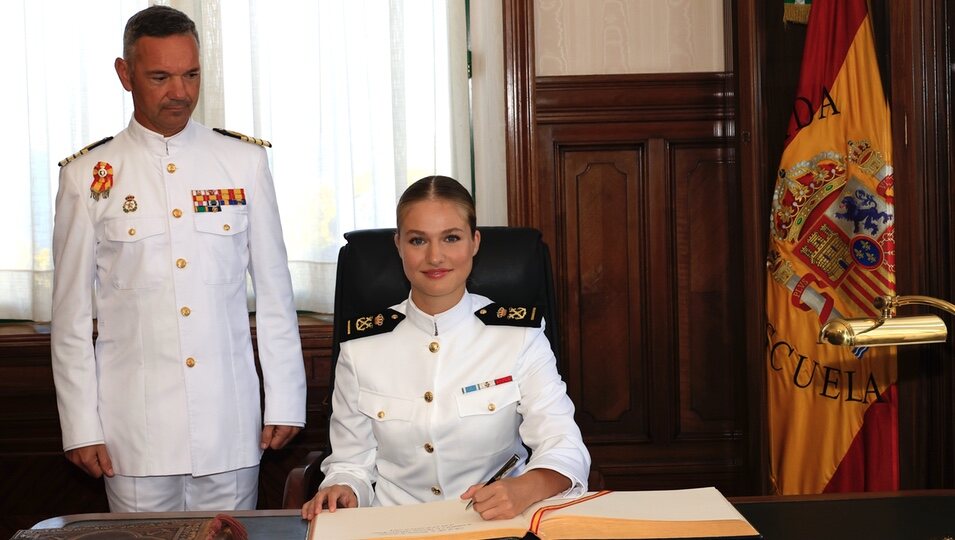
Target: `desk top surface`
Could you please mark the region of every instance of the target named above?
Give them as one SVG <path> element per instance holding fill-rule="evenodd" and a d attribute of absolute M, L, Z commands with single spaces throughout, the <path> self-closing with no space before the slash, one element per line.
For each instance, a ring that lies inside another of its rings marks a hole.
<path fill-rule="evenodd" d="M 955 540 L 955 490 L 925 490 L 884 493 L 867 493 L 791 496 L 741 497 L 729 498 L 734 505 L 767 540 L 814 539 L 838 539 L 895 540 L 901 538 L 912 540 Z M 252 539 L 263 538 L 274 540 L 300 540 L 306 537 L 307 523 L 300 518 L 299 510 L 259 510 L 229 512 L 246 526 Z M 217 512 L 181 512 L 176 513 L 108 514 L 81 514 L 47 519 L 35 525 L 33 529 L 96 526 L 140 520 L 157 520 L 213 517 Z"/>
<path fill-rule="evenodd" d="M 767 540 L 813 539 L 918 540 L 955 540 L 955 490 L 920 490 L 883 493 L 864 493 L 761 497 L 743 497 L 729 498 L 734 505 Z"/>

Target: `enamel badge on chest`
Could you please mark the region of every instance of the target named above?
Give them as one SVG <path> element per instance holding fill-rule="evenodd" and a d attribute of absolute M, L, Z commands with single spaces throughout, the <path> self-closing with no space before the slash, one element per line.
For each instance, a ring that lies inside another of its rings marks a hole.
<path fill-rule="evenodd" d="M 101 197 L 108 198 L 110 190 L 113 184 L 113 168 L 109 163 L 101 161 L 93 167 L 93 181 L 90 187 L 91 194 L 91 198 L 98 201 Z"/>
<path fill-rule="evenodd" d="M 132 195 L 127 195 L 124 202 L 122 207 L 125 214 L 126 213 L 134 212 L 137 210 L 138 206 L 134 196 Z"/>

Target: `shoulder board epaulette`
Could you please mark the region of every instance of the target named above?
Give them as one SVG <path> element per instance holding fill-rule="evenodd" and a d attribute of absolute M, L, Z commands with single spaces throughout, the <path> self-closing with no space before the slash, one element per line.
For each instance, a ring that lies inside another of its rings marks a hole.
<path fill-rule="evenodd" d="M 474 312 L 476 316 L 487 325 L 497 325 L 540 328 L 541 324 L 541 315 L 540 310 L 533 306 L 529 307 L 521 306 L 510 307 L 495 303 L 492 303 Z"/>
<path fill-rule="evenodd" d="M 58 162 L 58 166 L 62 167 L 66 165 L 80 156 L 86 154 L 91 150 L 113 139 L 113 136 L 108 136 L 85 147 L 68 157 Z"/>
<path fill-rule="evenodd" d="M 364 316 L 348 319 L 343 326 L 339 339 L 340 343 L 350 340 L 365 337 L 391 332 L 405 317 L 405 315 L 392 309 L 387 309 L 374 315 Z"/>
<path fill-rule="evenodd" d="M 273 146 L 269 141 L 262 139 L 245 135 L 237 132 L 220 128 L 213 128 L 214 131 L 220 134 L 241 140 L 246 142 L 250 142 L 265 147 L 271 148 Z"/>

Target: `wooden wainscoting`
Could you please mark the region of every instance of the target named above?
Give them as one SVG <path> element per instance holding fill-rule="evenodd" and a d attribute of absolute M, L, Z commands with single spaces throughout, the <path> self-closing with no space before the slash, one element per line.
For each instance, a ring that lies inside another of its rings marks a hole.
<path fill-rule="evenodd" d="M 17 529 L 28 528 L 40 520 L 59 515 L 108 511 L 102 480 L 92 480 L 64 458 L 52 376 L 48 327 L 40 325 L 1 325 L 0 330 L 0 491 L 3 502 L 0 508 L 0 538 L 9 538 Z M 308 389 L 306 429 L 282 451 L 266 451 L 261 464 L 258 508 L 264 509 L 281 508 L 284 484 L 287 473 L 302 462 L 309 451 L 323 448 L 327 441 L 327 420 L 331 355 L 331 325 L 306 317 L 300 317 L 300 328 Z"/>
<path fill-rule="evenodd" d="M 609 489 L 650 489 L 716 485 L 728 495 L 746 493 L 751 474 L 748 453 L 746 370 L 746 345 L 742 305 L 749 290 L 764 284 L 743 282 L 744 255 L 740 245 L 743 200 L 735 156 L 733 76 L 729 73 L 537 77 L 535 92 L 536 190 L 531 211 L 552 249 L 563 329 L 561 366 L 597 471 Z"/>

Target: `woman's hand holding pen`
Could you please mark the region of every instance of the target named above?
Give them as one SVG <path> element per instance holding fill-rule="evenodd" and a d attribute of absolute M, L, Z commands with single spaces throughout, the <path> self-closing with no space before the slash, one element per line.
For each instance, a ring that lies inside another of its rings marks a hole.
<path fill-rule="evenodd" d="M 474 484 L 462 495 L 460 499 L 472 499 L 474 510 L 485 520 L 508 519 L 516 516 L 536 502 L 556 495 L 570 488 L 570 480 L 561 474 L 549 469 L 532 469 L 517 477 L 505 478 L 489 484 Z"/>

